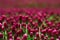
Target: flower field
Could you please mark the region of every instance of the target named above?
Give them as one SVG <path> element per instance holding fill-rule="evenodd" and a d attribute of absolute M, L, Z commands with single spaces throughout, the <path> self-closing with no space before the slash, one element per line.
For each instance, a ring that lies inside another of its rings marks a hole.
<path fill-rule="evenodd" d="M 0 40 L 60 40 L 60 14 L 59 13 L 51 12 L 50 13 L 46 11 L 44 11 L 44 12 L 37 9 L 22 9 L 18 8 L 20 9 L 14 9 L 10 10 L 12 9 L 8 10 L 2 10 L 1 8 L 0 13 Z"/>

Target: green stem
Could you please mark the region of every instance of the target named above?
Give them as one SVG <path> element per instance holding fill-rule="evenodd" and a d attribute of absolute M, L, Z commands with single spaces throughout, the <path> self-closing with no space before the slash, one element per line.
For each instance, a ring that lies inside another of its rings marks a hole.
<path fill-rule="evenodd" d="M 26 35 L 27 33 L 27 23 L 26 25 Z"/>
<path fill-rule="evenodd" d="M 5 31 L 3 32 L 4 36 L 4 40 L 7 40 L 7 32 Z"/>

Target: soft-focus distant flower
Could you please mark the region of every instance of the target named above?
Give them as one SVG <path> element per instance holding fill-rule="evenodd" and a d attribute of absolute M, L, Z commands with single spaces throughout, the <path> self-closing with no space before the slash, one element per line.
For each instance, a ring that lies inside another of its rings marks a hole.
<path fill-rule="evenodd" d="M 50 40 L 54 40 L 54 37 L 51 37 Z"/>
<path fill-rule="evenodd" d="M 0 9 L 0 40 L 3 40 L 1 39 L 6 40 L 4 39 L 9 40 L 59 40 L 60 38 L 60 15 L 59 17 L 60 14 L 56 14 L 55 12 L 49 12 L 51 11 L 47 12 L 46 10 L 46 13 L 44 9 L 44 11 L 40 11 L 40 9 L 32 8 L 28 9 L 30 8 L 25 9 L 27 8 L 21 8 L 23 9 L 17 8 L 12 8 L 14 9 L 10 9 L 4 10 L 6 9 Z"/>
<path fill-rule="evenodd" d="M 0 31 L 0 38 L 3 38 L 3 35 Z"/>
<path fill-rule="evenodd" d="M 21 40 L 20 37 L 16 37 L 18 38 L 15 40 Z"/>
<path fill-rule="evenodd" d="M 22 38 L 22 40 L 27 40 L 28 35 L 26 34 L 24 34 Z"/>
<path fill-rule="evenodd" d="M 33 37 L 33 32 L 30 32 L 30 36 Z"/>
<path fill-rule="evenodd" d="M 37 40 L 36 36 L 34 39 L 35 40 Z"/>
<path fill-rule="evenodd" d="M 9 38 L 9 40 L 14 40 L 11 38 Z"/>
<path fill-rule="evenodd" d="M 0 28 L 2 28 L 2 24 L 0 22 Z"/>

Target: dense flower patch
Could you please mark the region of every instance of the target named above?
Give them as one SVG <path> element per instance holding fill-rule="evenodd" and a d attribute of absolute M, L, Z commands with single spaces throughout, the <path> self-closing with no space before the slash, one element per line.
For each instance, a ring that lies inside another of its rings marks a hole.
<path fill-rule="evenodd" d="M 43 12 L 36 10 L 28 10 L 22 9 L 24 10 L 20 9 L 22 10 L 19 9 L 19 10 L 14 9 L 14 11 L 10 10 L 7 10 L 3 12 L 1 10 L 0 17 L 0 40 L 60 40 L 60 15 L 58 14 L 56 14 L 52 12 L 51 13 Z M 7 11 L 7 12 L 6 13 L 6 11 Z"/>

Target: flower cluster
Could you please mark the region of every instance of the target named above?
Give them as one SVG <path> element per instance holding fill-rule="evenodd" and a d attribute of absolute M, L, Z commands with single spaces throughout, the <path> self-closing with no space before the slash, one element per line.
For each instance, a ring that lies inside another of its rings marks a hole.
<path fill-rule="evenodd" d="M 22 9 L 17 9 L 19 10 L 14 9 L 12 10 L 7 10 L 3 12 L 1 10 L 1 12 L 0 16 L 1 14 L 0 19 L 0 40 L 60 40 L 60 15 L 58 14 L 56 14 L 52 12 L 51 13 L 43 12 L 39 11 L 34 9 L 35 10 L 31 9 L 30 10 L 26 9 L 28 10 Z"/>

